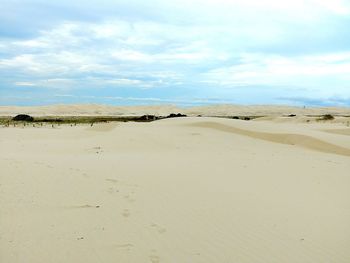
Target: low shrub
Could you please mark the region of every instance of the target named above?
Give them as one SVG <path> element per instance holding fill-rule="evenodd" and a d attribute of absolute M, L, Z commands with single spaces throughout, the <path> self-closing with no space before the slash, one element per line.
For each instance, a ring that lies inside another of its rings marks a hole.
<path fill-rule="evenodd" d="M 333 120 L 334 118 L 335 117 L 330 114 L 326 114 L 324 115 L 319 119 L 321 120 L 325 120 L 325 121 L 329 120 Z"/>
<path fill-rule="evenodd" d="M 13 121 L 25 121 L 30 122 L 34 121 L 34 118 L 28 115 L 24 114 L 20 114 L 12 118 Z"/>

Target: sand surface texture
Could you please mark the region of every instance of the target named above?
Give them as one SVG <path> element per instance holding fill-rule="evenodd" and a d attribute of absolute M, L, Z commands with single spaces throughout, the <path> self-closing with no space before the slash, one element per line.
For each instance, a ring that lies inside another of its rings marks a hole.
<path fill-rule="evenodd" d="M 118 123 L 52 127 L 48 125 L 41 127 L 0 127 L 0 263 L 76 263 L 157 262 L 288 263 L 350 263 L 350 129 L 344 123 L 301 123 L 278 119 L 247 121 L 213 118 L 175 118 L 146 123 Z"/>

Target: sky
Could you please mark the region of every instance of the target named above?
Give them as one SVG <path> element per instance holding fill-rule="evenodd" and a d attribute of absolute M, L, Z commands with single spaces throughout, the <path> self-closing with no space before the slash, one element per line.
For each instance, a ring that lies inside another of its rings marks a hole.
<path fill-rule="evenodd" d="M 78 103 L 89 103 L 119 105 L 154 104 L 175 104 L 181 106 L 190 106 L 225 103 L 242 104 L 284 104 L 300 106 L 350 106 L 350 0 L 344 0 L 189 0 L 74 0 L 0 0 L 0 105 L 38 105 Z"/>

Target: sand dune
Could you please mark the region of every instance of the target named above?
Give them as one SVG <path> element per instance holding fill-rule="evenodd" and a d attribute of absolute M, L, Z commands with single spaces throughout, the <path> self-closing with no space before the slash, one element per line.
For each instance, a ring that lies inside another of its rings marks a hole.
<path fill-rule="evenodd" d="M 346 129 L 342 123 L 295 123 L 268 121 L 247 121 L 213 118 L 178 118 L 145 123 L 115 123 L 51 127 L 0 127 L 0 263 L 53 263 L 172 262 L 177 262 L 304 263 L 350 263 L 350 177 L 349 136 L 323 131 L 327 129 Z"/>
<path fill-rule="evenodd" d="M 237 128 L 235 127 L 214 122 L 199 122 L 194 124 L 193 126 L 213 129 L 221 131 L 233 133 L 251 137 L 252 138 L 260 139 L 272 142 L 290 145 L 295 145 L 327 153 L 332 153 L 346 156 L 350 156 L 350 149 L 335 145 L 309 136 L 297 134 L 279 133 L 270 133 L 258 132 Z M 330 130 L 335 133 L 339 133 L 340 130 Z M 343 134 L 344 130 L 341 130 L 340 134 Z"/>
<path fill-rule="evenodd" d="M 330 129 L 324 130 L 327 132 L 336 134 L 345 135 L 350 135 L 350 128 L 345 128 L 347 129 Z"/>
<path fill-rule="evenodd" d="M 179 107 L 172 105 L 140 106 L 115 106 L 91 104 L 78 104 L 76 105 L 61 105 L 39 106 L 32 107 L 10 106 L 0 106 L 0 116 L 12 116 L 23 113 L 29 114 L 35 116 L 67 116 L 101 115 L 108 116 L 112 115 L 123 116 L 131 116 L 147 114 L 160 115 L 168 115 L 171 113 L 181 112 L 191 116 L 203 115 L 204 116 L 225 116 L 246 115 L 279 116 L 292 114 L 303 115 L 320 115 L 324 114 L 345 115 L 350 116 L 350 108 L 332 107 L 324 107 L 320 108 L 314 107 L 297 107 L 283 106 L 261 105 L 248 106 L 234 105 L 217 105 L 194 107 Z"/>

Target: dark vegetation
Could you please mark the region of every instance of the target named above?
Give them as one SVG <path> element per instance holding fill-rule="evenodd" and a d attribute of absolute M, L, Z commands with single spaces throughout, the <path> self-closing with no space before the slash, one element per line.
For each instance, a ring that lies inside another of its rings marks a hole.
<path fill-rule="evenodd" d="M 263 116 L 233 116 L 231 117 L 227 117 L 229 118 L 239 120 L 245 120 L 247 121 L 261 117 Z"/>
<path fill-rule="evenodd" d="M 139 116 L 138 121 L 153 121 L 158 119 L 160 118 L 154 115 L 144 115 L 140 117 Z"/>
<path fill-rule="evenodd" d="M 28 115 L 24 114 L 20 114 L 12 118 L 13 121 L 23 121 L 30 122 L 34 121 L 34 118 Z"/>
<path fill-rule="evenodd" d="M 20 114 L 14 117 L 7 116 L 1 117 L 0 115 L 0 125 L 10 126 L 22 125 L 26 126 L 26 123 L 31 123 L 33 126 L 46 124 L 53 125 L 61 125 L 67 124 L 72 126 L 79 124 L 88 124 L 92 125 L 95 123 L 120 122 L 150 122 L 163 119 L 183 117 L 188 117 L 184 114 L 178 113 L 172 113 L 166 116 L 147 115 L 139 116 L 53 116 L 33 117 L 29 115 L 24 114 Z M 247 121 L 262 117 L 264 116 L 210 116 L 212 117 L 225 118 L 239 120 L 245 120 Z M 334 120 L 334 116 L 330 114 L 326 114 L 321 116 L 310 115 L 309 117 L 316 118 L 317 121 L 329 121 Z M 286 117 L 295 117 L 295 114 L 291 114 Z M 198 115 L 197 117 L 202 117 L 202 115 Z"/>
<path fill-rule="evenodd" d="M 175 114 L 176 113 L 172 113 L 169 115 L 164 117 L 164 116 L 147 115 L 144 115 L 140 117 L 136 117 L 138 118 L 134 121 L 152 121 L 162 119 L 170 118 L 183 117 L 187 117 L 187 115 L 179 113 Z"/>
<path fill-rule="evenodd" d="M 317 120 L 329 121 L 327 120 L 334 120 L 334 116 L 330 114 L 326 114 L 322 116 Z"/>
<path fill-rule="evenodd" d="M 35 117 L 35 118 L 25 114 L 20 114 L 14 117 L 0 117 L 0 124 L 8 125 L 18 123 L 23 123 L 30 122 L 34 124 L 36 123 L 63 124 L 91 124 L 96 123 L 119 122 L 149 122 L 162 119 L 180 117 L 186 117 L 186 115 L 179 113 L 172 113 L 171 115 L 165 116 L 146 115 L 140 116 L 53 116 Z"/>
<path fill-rule="evenodd" d="M 179 113 L 176 114 L 172 113 L 171 114 L 165 117 L 166 118 L 170 118 L 183 117 L 187 117 L 187 115 Z"/>

